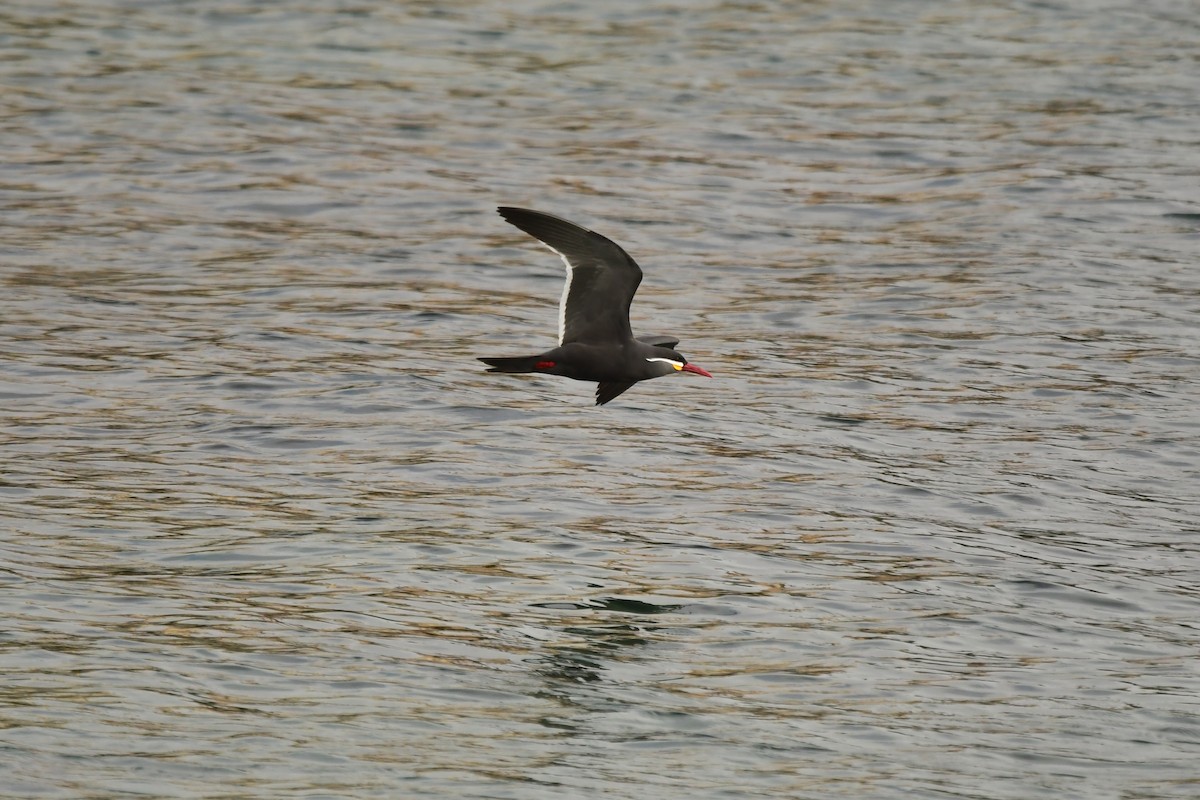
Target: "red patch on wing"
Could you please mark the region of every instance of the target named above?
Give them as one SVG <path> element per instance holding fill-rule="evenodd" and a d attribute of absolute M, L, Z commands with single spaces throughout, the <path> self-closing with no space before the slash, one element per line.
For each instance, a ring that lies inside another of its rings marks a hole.
<path fill-rule="evenodd" d="M 553 361 L 540 361 L 535 364 L 535 369 L 540 370 L 545 370 L 552 369 L 557 363 Z"/>

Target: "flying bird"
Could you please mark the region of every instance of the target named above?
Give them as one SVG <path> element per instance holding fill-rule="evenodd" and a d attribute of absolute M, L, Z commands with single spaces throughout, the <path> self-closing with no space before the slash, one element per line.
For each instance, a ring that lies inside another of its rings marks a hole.
<path fill-rule="evenodd" d="M 642 270 L 620 246 L 602 235 L 555 216 L 526 208 L 498 207 L 498 212 L 506 221 L 539 240 L 562 259 L 568 271 L 559 309 L 559 346 L 537 355 L 513 357 L 482 357 L 490 372 L 558 375 L 577 380 L 597 382 L 596 405 L 606 404 L 640 381 L 685 371 L 712 378 L 709 372 L 693 364 L 674 349 L 680 340 L 668 335 L 633 336 L 629 320 L 630 305 L 642 278 Z"/>

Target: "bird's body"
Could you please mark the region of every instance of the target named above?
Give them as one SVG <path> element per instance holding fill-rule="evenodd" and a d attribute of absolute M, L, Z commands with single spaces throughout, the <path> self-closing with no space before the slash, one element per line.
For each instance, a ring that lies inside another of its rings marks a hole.
<path fill-rule="evenodd" d="M 597 383 L 596 405 L 605 404 L 640 381 L 684 371 L 711 377 L 708 372 L 691 364 L 673 348 L 679 343 L 676 337 L 660 335 L 633 337 L 629 322 L 629 308 L 643 275 L 640 268 L 624 250 L 607 238 L 555 216 L 527 209 L 500 207 L 497 211 L 512 224 L 536 238 L 561 257 L 567 268 L 567 278 L 559 308 L 559 346 L 540 354 L 520 357 L 487 357 L 479 359 L 490 366 L 489 372 L 550 374 Z"/>

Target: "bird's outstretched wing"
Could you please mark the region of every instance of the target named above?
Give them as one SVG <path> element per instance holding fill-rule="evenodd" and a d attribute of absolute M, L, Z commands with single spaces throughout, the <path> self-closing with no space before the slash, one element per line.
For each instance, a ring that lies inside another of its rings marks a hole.
<path fill-rule="evenodd" d="M 602 382 L 597 385 L 596 394 L 596 405 L 603 405 L 615 398 L 633 386 L 635 382 Z"/>
<path fill-rule="evenodd" d="M 604 236 L 549 214 L 521 208 L 498 207 L 505 220 L 539 240 L 562 258 L 567 268 L 567 277 L 560 303 L 559 324 L 559 345 L 575 342 L 613 345 L 629 341 L 632 337 L 629 321 L 629 308 L 642 278 L 641 269 L 622 248 Z"/>
<path fill-rule="evenodd" d="M 668 348 L 674 350 L 680 341 L 678 337 L 669 335 L 646 335 L 637 337 L 637 340 L 649 345 Z"/>

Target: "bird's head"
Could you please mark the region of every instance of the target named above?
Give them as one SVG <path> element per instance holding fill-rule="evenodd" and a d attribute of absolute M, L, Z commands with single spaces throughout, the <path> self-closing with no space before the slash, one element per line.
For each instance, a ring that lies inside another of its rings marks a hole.
<path fill-rule="evenodd" d="M 654 378 L 680 372 L 690 372 L 711 378 L 711 374 L 702 368 L 688 362 L 684 356 L 676 351 L 665 348 L 656 348 L 655 355 L 646 359 Z"/>

